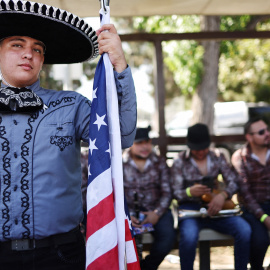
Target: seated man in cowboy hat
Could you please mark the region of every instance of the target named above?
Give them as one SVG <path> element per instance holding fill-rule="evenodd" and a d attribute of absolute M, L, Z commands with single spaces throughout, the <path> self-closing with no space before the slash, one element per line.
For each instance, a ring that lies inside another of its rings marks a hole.
<path fill-rule="evenodd" d="M 150 126 L 147 128 L 137 128 L 134 144 L 130 148 L 124 155 L 123 169 L 124 183 L 124 189 L 127 202 L 130 210 L 132 224 L 135 228 L 141 228 L 143 224 L 151 223 L 155 229 L 152 233 L 155 240 L 151 247 L 150 254 L 143 260 L 141 260 L 141 270 L 151 270 L 158 269 L 159 265 L 172 248 L 175 241 L 175 237 L 173 217 L 169 208 L 172 198 L 172 194 L 169 169 L 164 158 L 157 155 L 153 149 L 152 141 L 149 137 Z M 143 213 L 145 217 L 143 221 L 140 221 L 137 215 L 141 215 L 139 212 Z"/>
<path fill-rule="evenodd" d="M 206 205 L 209 217 L 203 218 L 188 218 L 179 220 L 180 239 L 179 246 L 180 261 L 182 270 L 192 270 L 194 262 L 199 233 L 202 228 L 210 228 L 226 234 L 232 235 L 235 240 L 235 269 L 240 270 L 247 269 L 249 254 L 249 245 L 251 230 L 247 222 L 239 216 L 224 217 L 218 218 L 210 218 L 219 212 L 223 207 L 227 198 L 232 196 L 237 191 L 238 175 L 227 163 L 224 156 L 217 149 L 209 150 L 210 138 L 207 126 L 203 124 L 199 123 L 188 128 L 187 142 L 188 150 L 180 153 L 178 158 L 174 162 L 172 168 L 173 193 L 178 202 L 180 209 L 191 210 L 199 210 L 205 204 L 202 199 L 205 194 L 210 195 L 211 189 L 217 185 L 217 178 L 220 173 L 226 185 L 225 189 L 217 195 Z M 214 179 L 214 184 L 211 183 L 210 179 Z"/>
<path fill-rule="evenodd" d="M 73 91 L 57 91 L 41 88 L 39 81 L 39 73 L 43 64 L 70 63 L 81 62 L 95 57 L 98 53 L 109 52 L 109 56 L 114 68 L 115 81 L 118 88 L 122 143 L 123 149 L 132 145 L 135 134 L 136 118 L 136 98 L 130 69 L 127 65 L 119 38 L 113 25 L 105 25 L 96 32 L 85 22 L 71 13 L 46 5 L 22 0 L 0 0 L 0 67 L 2 75 L 2 82 L 0 92 L 0 141 L 1 145 L 0 158 L 1 175 L 0 192 L 1 203 L 0 236 L 0 270 L 39 269 L 85 269 L 85 243 L 78 226 L 83 218 L 81 191 L 80 140 L 88 141 L 91 103 L 88 99 Z"/>

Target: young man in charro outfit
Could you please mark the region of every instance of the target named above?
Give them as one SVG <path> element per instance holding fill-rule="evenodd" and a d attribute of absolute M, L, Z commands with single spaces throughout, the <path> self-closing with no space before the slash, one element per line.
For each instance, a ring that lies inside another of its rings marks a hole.
<path fill-rule="evenodd" d="M 238 216 L 215 218 L 210 218 L 215 215 L 223 208 L 226 199 L 231 197 L 237 190 L 238 174 L 230 168 L 224 156 L 217 149 L 211 150 L 209 148 L 211 142 L 207 126 L 199 123 L 188 128 L 187 143 L 189 150 L 181 152 L 178 157 L 174 162 L 172 167 L 173 193 L 178 202 L 180 209 L 191 210 L 199 210 L 205 203 L 202 204 L 202 196 L 210 195 L 211 187 L 217 187 L 217 178 L 220 173 L 226 185 L 225 189 L 214 197 L 207 205 L 207 209 L 209 217 L 188 218 L 179 220 L 180 239 L 179 246 L 180 261 L 182 270 L 192 270 L 195 257 L 196 249 L 200 230 L 204 228 L 210 228 L 223 233 L 232 235 L 235 240 L 235 270 L 246 270 L 247 268 L 249 253 L 249 245 L 251 230 L 247 222 L 242 218 Z M 203 181 L 211 178 L 215 180 L 214 184 L 208 186 Z"/>
<path fill-rule="evenodd" d="M 34 2 L 17 0 L 0 0 L 0 67 L 2 75 L 2 82 L 0 92 L 0 165 L 1 177 L 0 196 L 1 200 L 0 209 L 1 213 L 0 226 L 0 270 L 47 269 L 85 269 L 85 242 L 78 227 L 83 217 L 81 191 L 80 140 L 88 141 L 91 101 L 73 91 L 56 91 L 42 88 L 39 83 L 39 74 L 43 64 L 72 63 L 85 61 L 94 57 L 99 53 L 107 52 L 114 67 L 115 79 L 119 96 L 119 106 L 121 126 L 122 148 L 131 146 L 135 135 L 136 117 L 136 100 L 133 81 L 130 70 L 126 62 L 119 37 L 113 25 L 105 25 L 95 33 L 91 27 L 78 17 L 63 10 Z"/>
<path fill-rule="evenodd" d="M 270 228 L 270 152 L 269 148 L 270 142 L 270 134 L 269 129 L 265 121 L 261 118 L 252 118 L 245 124 L 244 131 L 247 142 L 245 146 L 234 153 L 232 157 L 232 163 L 241 176 L 240 187 L 239 201 L 243 211 L 243 216 L 249 223 L 252 229 L 250 252 L 250 259 L 251 269 L 262 270 L 264 258 L 269 245 L 269 239 L 268 232 Z"/>

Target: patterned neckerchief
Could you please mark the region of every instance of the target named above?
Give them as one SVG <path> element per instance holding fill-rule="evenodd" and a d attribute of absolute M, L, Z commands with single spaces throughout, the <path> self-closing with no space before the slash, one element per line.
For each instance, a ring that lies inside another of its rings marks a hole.
<path fill-rule="evenodd" d="M 15 112 L 20 113 L 31 112 L 35 112 L 43 108 L 43 103 L 42 99 L 38 96 L 31 90 L 26 88 L 21 88 L 7 87 L 5 88 L 0 88 L 0 111 L 3 112 Z"/>

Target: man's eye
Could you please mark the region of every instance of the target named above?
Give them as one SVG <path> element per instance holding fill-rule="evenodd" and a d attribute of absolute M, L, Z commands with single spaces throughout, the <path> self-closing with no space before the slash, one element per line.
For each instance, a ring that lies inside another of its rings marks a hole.
<path fill-rule="evenodd" d="M 39 54 L 42 54 L 42 50 L 40 49 L 35 49 L 33 50 Z"/>
<path fill-rule="evenodd" d="M 22 47 L 22 45 L 18 44 L 14 44 L 11 46 L 16 47 Z"/>

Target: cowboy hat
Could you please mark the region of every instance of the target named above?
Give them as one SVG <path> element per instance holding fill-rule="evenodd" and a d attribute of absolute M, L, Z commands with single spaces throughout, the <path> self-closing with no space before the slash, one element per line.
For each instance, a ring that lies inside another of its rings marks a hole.
<path fill-rule="evenodd" d="M 45 44 L 46 48 L 44 64 L 65 64 L 82 62 L 94 58 L 98 55 L 98 46 L 96 33 L 84 20 L 69 12 L 55 7 L 35 2 L 18 0 L 0 0 L 0 40 L 12 36 L 27 36 L 41 41 Z"/>
<path fill-rule="evenodd" d="M 208 128 L 205 124 L 199 123 L 196 124 L 188 128 L 187 140 L 187 144 L 190 149 L 193 150 L 203 150 L 209 147 L 211 142 Z"/>

